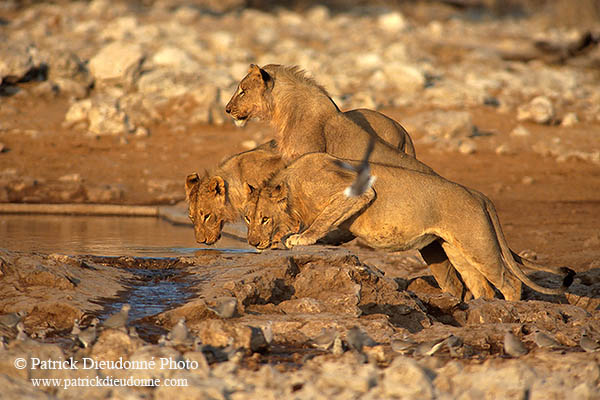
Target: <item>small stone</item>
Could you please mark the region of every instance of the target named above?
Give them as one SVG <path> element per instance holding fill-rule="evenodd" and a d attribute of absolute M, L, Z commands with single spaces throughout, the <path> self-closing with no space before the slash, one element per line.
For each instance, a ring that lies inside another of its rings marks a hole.
<path fill-rule="evenodd" d="M 169 46 L 161 49 L 153 56 L 152 61 L 157 65 L 170 68 L 183 73 L 197 73 L 200 69 L 200 65 L 185 51 L 176 47 Z"/>
<path fill-rule="evenodd" d="M 310 8 L 306 13 L 306 18 L 310 21 L 314 23 L 322 23 L 330 18 L 330 14 L 329 9 L 325 6 L 321 5 L 317 5 Z"/>
<path fill-rule="evenodd" d="M 119 42 L 113 42 L 100 50 L 89 62 L 89 68 L 92 75 L 98 80 L 114 80 L 121 81 L 126 79 L 130 73 L 139 67 L 143 58 L 144 54 L 141 48 L 138 44 L 131 44 Z"/>
<path fill-rule="evenodd" d="M 502 144 L 495 149 L 495 153 L 499 155 L 506 155 L 511 154 L 511 152 L 510 147 L 506 144 Z"/>
<path fill-rule="evenodd" d="M 576 113 L 571 112 L 566 114 L 563 118 L 561 122 L 561 126 L 565 127 L 569 127 L 573 126 L 580 121 Z"/>
<path fill-rule="evenodd" d="M 434 397 L 434 388 L 431 376 L 413 360 L 403 356 L 399 356 L 393 360 L 389 367 L 385 370 L 383 380 L 383 390 L 386 398 L 393 398 L 397 397 L 408 398 L 431 399 Z"/>
<path fill-rule="evenodd" d="M 36 50 L 34 46 L 26 43 L 12 43 L 10 40 L 0 47 L 0 82 L 15 83 L 24 78 L 28 72 L 37 67 L 34 57 Z"/>
<path fill-rule="evenodd" d="M 76 173 L 71 173 L 73 174 L 68 174 L 60 177 L 58 180 L 62 182 L 79 182 L 81 181 L 81 177 L 80 174 Z"/>
<path fill-rule="evenodd" d="M 88 114 L 92 107 L 92 99 L 85 99 L 80 101 L 73 103 L 67 112 L 65 116 L 65 124 L 68 126 L 75 124 L 75 123 L 88 120 Z"/>
<path fill-rule="evenodd" d="M 459 146 L 458 151 L 462 154 L 472 154 L 476 152 L 476 148 L 477 148 L 476 144 L 472 141 L 463 141 Z"/>
<path fill-rule="evenodd" d="M 137 137 L 149 137 L 150 135 L 149 131 L 147 128 L 143 127 L 139 126 L 141 127 L 137 127 L 134 134 Z"/>
<path fill-rule="evenodd" d="M 246 140 L 242 142 L 241 145 L 244 149 L 252 149 L 257 147 L 257 142 L 253 140 Z"/>
<path fill-rule="evenodd" d="M 524 176 L 521 181 L 521 183 L 526 185 L 530 185 L 535 182 L 535 179 L 532 177 L 528 176 Z"/>
<path fill-rule="evenodd" d="M 517 137 L 527 137 L 531 135 L 531 133 L 526 128 L 521 125 L 518 125 L 517 127 L 513 129 L 510 133 L 510 136 Z"/>
<path fill-rule="evenodd" d="M 386 13 L 381 15 L 377 20 L 379 27 L 389 32 L 393 33 L 401 31 L 407 27 L 407 23 L 405 17 L 399 12 L 392 12 Z"/>
<path fill-rule="evenodd" d="M 554 106 L 550 100 L 544 96 L 539 96 L 534 98 L 531 102 L 520 106 L 517 111 L 517 119 L 520 121 L 532 121 L 541 124 L 548 124 L 555 116 Z"/>

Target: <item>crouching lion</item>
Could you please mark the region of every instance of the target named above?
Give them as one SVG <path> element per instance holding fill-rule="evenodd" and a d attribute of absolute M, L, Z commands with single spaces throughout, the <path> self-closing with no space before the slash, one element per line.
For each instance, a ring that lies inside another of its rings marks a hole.
<path fill-rule="evenodd" d="M 572 281 L 574 272 L 567 268 L 545 268 L 523 259 L 510 250 L 503 235 L 494 205 L 482 194 L 438 176 L 405 169 L 371 163 L 371 171 L 377 178 L 373 186 L 359 196 L 345 196 L 345 188 L 352 184 L 356 174 L 339 167 L 335 158 L 322 152 L 305 155 L 278 173 L 258 190 L 248 185 L 249 198 L 245 208 L 245 219 L 249 226 L 248 239 L 250 244 L 260 249 L 267 249 L 283 238 L 287 247 L 313 244 L 333 229 L 345 229 L 371 247 L 393 251 L 420 249 L 437 242 L 446 254 L 450 265 L 456 270 L 474 297 L 493 298 L 494 290 L 490 283 L 498 289 L 507 300 L 519 300 L 521 296 L 521 282 L 542 293 L 561 294 Z M 532 281 L 521 269 L 522 265 L 564 275 L 563 287 L 555 289 L 543 287 Z"/>
<path fill-rule="evenodd" d="M 271 141 L 251 150 L 234 155 L 224 161 L 211 173 L 205 172 L 203 176 L 194 173 L 187 176 L 185 186 L 189 217 L 193 223 L 195 236 L 198 243 L 213 244 L 220 238 L 224 222 L 231 222 L 238 218 L 242 211 L 246 198 L 246 191 L 243 184 L 259 185 L 284 166 L 282 159 L 277 151 L 275 142 Z"/>
<path fill-rule="evenodd" d="M 324 88 L 308 77 L 299 68 L 279 65 L 266 65 L 262 69 L 252 63 L 247 74 L 240 82 L 236 91 L 226 106 L 226 112 L 232 116 L 238 125 L 242 125 L 248 120 L 254 118 L 272 123 L 276 131 L 276 139 L 285 162 L 289 163 L 305 153 L 322 152 L 346 159 L 359 159 L 370 138 L 376 139 L 375 147 L 371 156 L 371 161 L 400 166 L 429 173 L 434 173 L 432 169 L 415 158 L 414 146 L 408 134 L 400 124 L 378 112 L 364 109 L 341 112 Z"/>

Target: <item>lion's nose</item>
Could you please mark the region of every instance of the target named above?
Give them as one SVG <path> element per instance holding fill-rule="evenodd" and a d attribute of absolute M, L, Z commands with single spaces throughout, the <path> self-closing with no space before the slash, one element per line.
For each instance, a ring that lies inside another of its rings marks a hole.
<path fill-rule="evenodd" d="M 225 109 L 226 113 L 229 114 L 231 113 L 231 108 L 229 104 L 228 104 Z"/>
<path fill-rule="evenodd" d="M 248 238 L 248 242 L 251 246 L 256 247 L 259 245 L 259 240 L 258 240 L 254 238 Z"/>

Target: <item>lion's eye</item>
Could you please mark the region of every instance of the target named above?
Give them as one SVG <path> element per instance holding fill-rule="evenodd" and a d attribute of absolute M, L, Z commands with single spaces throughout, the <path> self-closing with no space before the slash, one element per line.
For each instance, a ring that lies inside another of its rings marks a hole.
<path fill-rule="evenodd" d="M 208 222 L 211 217 L 211 214 L 206 214 L 204 217 L 204 221 L 207 222 Z"/>
<path fill-rule="evenodd" d="M 238 96 L 241 97 L 243 97 L 245 95 L 245 91 L 243 90 L 241 90 Z"/>
<path fill-rule="evenodd" d="M 244 216 L 245 222 L 248 224 L 250 224 L 250 218 L 249 220 L 248 216 Z"/>
<path fill-rule="evenodd" d="M 261 221 L 263 225 L 269 222 L 269 218 L 267 217 L 263 217 Z"/>

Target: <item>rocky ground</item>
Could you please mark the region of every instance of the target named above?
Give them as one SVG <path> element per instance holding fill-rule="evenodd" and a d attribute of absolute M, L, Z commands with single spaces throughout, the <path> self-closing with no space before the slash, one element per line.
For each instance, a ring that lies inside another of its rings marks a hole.
<path fill-rule="evenodd" d="M 184 200 L 183 182 L 187 173 L 212 167 L 224 157 L 270 139 L 270 127 L 251 122 L 243 131 L 233 127 L 222 109 L 250 63 L 299 64 L 325 86 L 341 108 L 374 107 L 401 121 L 414 139 L 418 156 L 442 175 L 486 193 L 495 202 L 510 246 L 548 265 L 569 265 L 579 273 L 567 296 L 548 297 L 527 290 L 521 302 L 475 300 L 464 303 L 440 292 L 415 253 L 382 253 L 351 244 L 343 248 L 314 247 L 291 251 L 272 251 L 259 254 L 199 252 L 194 256 L 163 260 L 74 256 L 62 254 L 29 254 L 10 249 L 0 251 L 0 313 L 23 312 L 24 336 L 13 322 L 1 318 L 0 328 L 6 343 L 0 351 L 0 376 L 7 398 L 342 398 L 598 398 L 600 373 L 598 353 L 586 352 L 579 346 L 583 328 L 593 340 L 600 339 L 598 312 L 600 285 L 600 75 L 600 25 L 563 26 L 552 12 L 500 17 L 431 3 L 398 8 L 364 7 L 343 10 L 323 7 L 268 10 L 242 7 L 243 2 L 197 2 L 188 6 L 174 1 L 136 3 L 97 1 L 23 5 L 15 0 L 0 7 L 0 203 L 101 203 L 135 205 L 172 205 Z M 129 322 L 139 333 L 98 327 L 98 339 L 85 349 L 71 330 L 77 318 L 85 329 L 94 316 L 105 319 L 111 303 L 126 301 L 139 269 L 166 271 L 160 279 L 183 283 L 190 296 L 167 311 Z M 46 370 L 14 367 L 15 358 L 36 359 L 152 360 L 188 361 L 187 368 Z M 35 388 L 31 378 L 98 378 L 185 379 L 184 387 L 54 387 Z M 528 354 L 512 359 L 502 344 L 508 330 L 525 343 Z M 190 334 L 159 339 L 184 317 Z M 537 329 L 553 335 L 559 344 L 542 348 Z M 559 284 L 554 277 L 532 272 L 533 279 L 549 287 Z M 226 305 L 236 304 L 231 316 Z"/>

